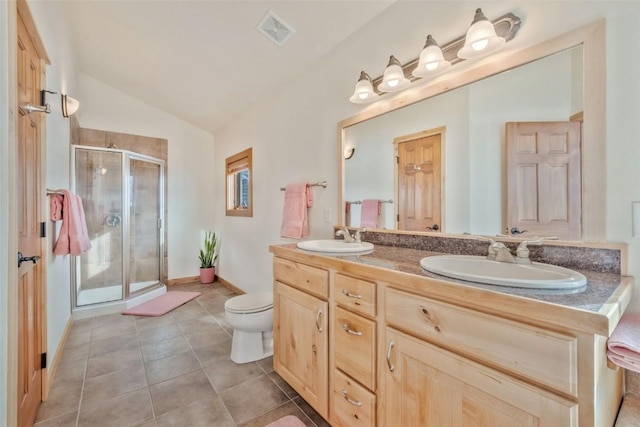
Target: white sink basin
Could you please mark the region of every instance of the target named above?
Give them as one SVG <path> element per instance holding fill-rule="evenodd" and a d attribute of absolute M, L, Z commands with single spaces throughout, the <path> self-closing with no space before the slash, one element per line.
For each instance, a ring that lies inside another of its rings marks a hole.
<path fill-rule="evenodd" d="M 359 253 L 372 251 L 374 247 L 373 243 L 365 242 L 359 242 L 347 243 L 342 240 L 310 240 L 306 241 L 301 241 L 296 244 L 298 248 L 310 251 L 319 252 L 338 254 L 343 253 Z"/>
<path fill-rule="evenodd" d="M 449 255 L 425 257 L 420 262 L 421 267 L 430 272 L 453 278 L 479 283 L 522 288 L 549 289 L 575 289 L 584 286 L 587 282 L 586 277 L 582 274 L 566 268 L 547 264 L 533 262 L 531 265 L 508 263 L 489 260 L 481 256 Z"/>

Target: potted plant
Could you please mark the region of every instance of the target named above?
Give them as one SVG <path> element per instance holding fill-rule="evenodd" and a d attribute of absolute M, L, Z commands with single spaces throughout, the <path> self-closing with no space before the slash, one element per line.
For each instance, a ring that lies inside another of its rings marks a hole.
<path fill-rule="evenodd" d="M 215 276 L 215 265 L 218 255 L 216 252 L 216 248 L 217 238 L 215 232 L 209 231 L 205 234 L 204 245 L 204 249 L 200 249 L 199 255 L 200 265 L 200 282 L 203 284 L 214 282 Z"/>

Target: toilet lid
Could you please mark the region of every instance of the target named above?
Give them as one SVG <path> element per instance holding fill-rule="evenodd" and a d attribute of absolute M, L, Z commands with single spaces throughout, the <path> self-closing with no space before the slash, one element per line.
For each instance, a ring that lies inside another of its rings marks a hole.
<path fill-rule="evenodd" d="M 272 292 L 266 292 L 262 293 L 254 293 L 241 295 L 231 298 L 225 302 L 225 309 L 228 311 L 238 313 L 252 313 L 266 310 L 272 308 L 273 304 L 273 296 Z"/>

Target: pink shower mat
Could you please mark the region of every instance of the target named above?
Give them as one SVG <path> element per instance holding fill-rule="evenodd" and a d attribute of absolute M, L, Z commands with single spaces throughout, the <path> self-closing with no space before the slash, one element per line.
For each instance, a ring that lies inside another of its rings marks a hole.
<path fill-rule="evenodd" d="M 202 294 L 199 292 L 177 291 L 171 291 L 136 306 L 130 308 L 122 312 L 123 315 L 152 316 L 161 316 L 197 297 Z"/>

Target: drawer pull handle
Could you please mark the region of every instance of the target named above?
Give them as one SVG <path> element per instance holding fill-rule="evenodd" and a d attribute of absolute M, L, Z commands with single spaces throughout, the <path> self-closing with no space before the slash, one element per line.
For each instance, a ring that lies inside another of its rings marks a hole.
<path fill-rule="evenodd" d="M 357 331 L 350 329 L 348 324 L 347 323 L 343 323 L 341 326 L 344 331 L 348 333 L 353 335 L 362 336 L 362 332 L 361 331 Z"/>
<path fill-rule="evenodd" d="M 342 389 L 341 392 L 343 397 L 350 403 L 354 405 L 359 407 L 362 406 L 362 402 L 360 401 L 351 399 L 345 389 Z"/>
<path fill-rule="evenodd" d="M 319 323 L 320 318 L 322 314 L 322 309 L 318 309 L 317 316 L 316 314 L 316 319 L 315 321 L 318 332 L 322 333 L 322 329 Z"/>
<path fill-rule="evenodd" d="M 394 346 L 395 345 L 393 340 L 392 339 L 389 343 L 386 355 L 386 359 L 388 367 L 390 371 L 390 372 L 394 372 L 395 368 L 393 364 L 391 362 L 391 352 Z"/>
<path fill-rule="evenodd" d="M 361 299 L 362 297 L 362 295 L 360 294 L 354 294 L 350 293 L 347 289 L 343 289 L 342 292 L 345 295 L 350 298 Z"/>

